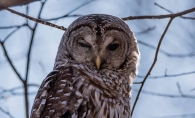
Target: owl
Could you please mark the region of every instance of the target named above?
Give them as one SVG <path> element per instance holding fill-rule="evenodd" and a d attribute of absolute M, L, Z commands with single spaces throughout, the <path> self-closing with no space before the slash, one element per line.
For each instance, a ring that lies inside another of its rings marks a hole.
<path fill-rule="evenodd" d="M 140 55 L 136 39 L 133 33 L 126 23 L 118 17 L 102 14 L 92 14 L 90 15 L 86 15 L 79 18 L 72 23 L 64 34 L 61 40 L 56 57 L 53 71 L 44 79 L 39 89 L 35 98 L 30 117 L 33 118 L 130 118 L 130 107 L 131 89 L 131 85 L 137 73 L 137 67 L 139 63 L 139 59 Z"/>

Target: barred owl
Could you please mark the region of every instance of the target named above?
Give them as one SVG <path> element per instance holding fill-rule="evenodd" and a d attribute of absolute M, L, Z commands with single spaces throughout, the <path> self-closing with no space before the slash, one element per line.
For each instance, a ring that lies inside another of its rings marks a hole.
<path fill-rule="evenodd" d="M 130 110 L 131 84 L 136 75 L 139 61 L 139 52 L 137 42 L 132 31 L 124 21 L 114 16 L 101 14 L 93 14 L 80 17 L 72 23 L 64 34 L 60 43 L 55 62 L 53 71 L 43 81 L 37 93 L 31 112 L 31 118 L 130 118 Z"/>

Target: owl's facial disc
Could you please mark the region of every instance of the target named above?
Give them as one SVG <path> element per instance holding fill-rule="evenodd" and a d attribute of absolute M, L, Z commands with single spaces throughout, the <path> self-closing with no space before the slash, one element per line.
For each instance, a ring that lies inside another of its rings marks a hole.
<path fill-rule="evenodd" d="M 80 62 L 87 65 L 93 66 L 98 70 L 109 69 L 113 70 L 120 69 L 122 64 L 124 63 L 126 56 L 126 50 L 127 44 L 124 38 L 126 38 L 123 32 L 115 30 L 111 30 L 107 31 L 100 36 L 95 33 L 94 32 L 91 28 L 87 27 L 82 27 L 78 29 L 77 30 L 76 32 L 72 32 L 70 36 L 70 40 L 72 40 L 72 42 L 70 42 L 70 44 L 72 48 L 70 49 L 71 55 L 75 61 Z"/>

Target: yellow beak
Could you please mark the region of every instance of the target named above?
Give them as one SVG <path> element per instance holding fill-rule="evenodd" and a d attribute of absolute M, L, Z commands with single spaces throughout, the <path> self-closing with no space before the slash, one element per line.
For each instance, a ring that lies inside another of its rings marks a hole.
<path fill-rule="evenodd" d="M 95 61 L 97 69 L 99 70 L 101 64 L 101 60 L 100 56 L 97 56 L 96 59 L 96 63 Z"/>

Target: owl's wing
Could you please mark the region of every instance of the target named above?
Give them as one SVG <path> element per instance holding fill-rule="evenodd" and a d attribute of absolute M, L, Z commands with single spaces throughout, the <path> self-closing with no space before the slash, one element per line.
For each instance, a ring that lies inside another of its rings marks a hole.
<path fill-rule="evenodd" d="M 82 96 L 78 89 L 81 84 L 83 84 L 80 77 L 75 73 L 71 67 L 58 71 L 54 71 L 50 73 L 42 83 L 39 89 L 34 102 L 31 113 L 31 118 L 54 118 L 73 117 L 77 117 L 81 118 L 86 116 L 87 115 L 89 110 L 89 106 L 87 105 L 88 101 L 89 100 Z"/>
<path fill-rule="evenodd" d="M 39 89 L 38 90 L 37 94 L 35 98 L 34 103 L 32 108 L 30 117 L 33 118 L 40 118 L 41 113 L 43 112 L 44 107 L 45 107 L 48 96 L 48 91 L 50 88 L 50 84 L 54 79 L 55 78 L 56 78 L 57 71 L 52 71 L 52 72 L 48 74 L 48 75 L 42 83 Z"/>

